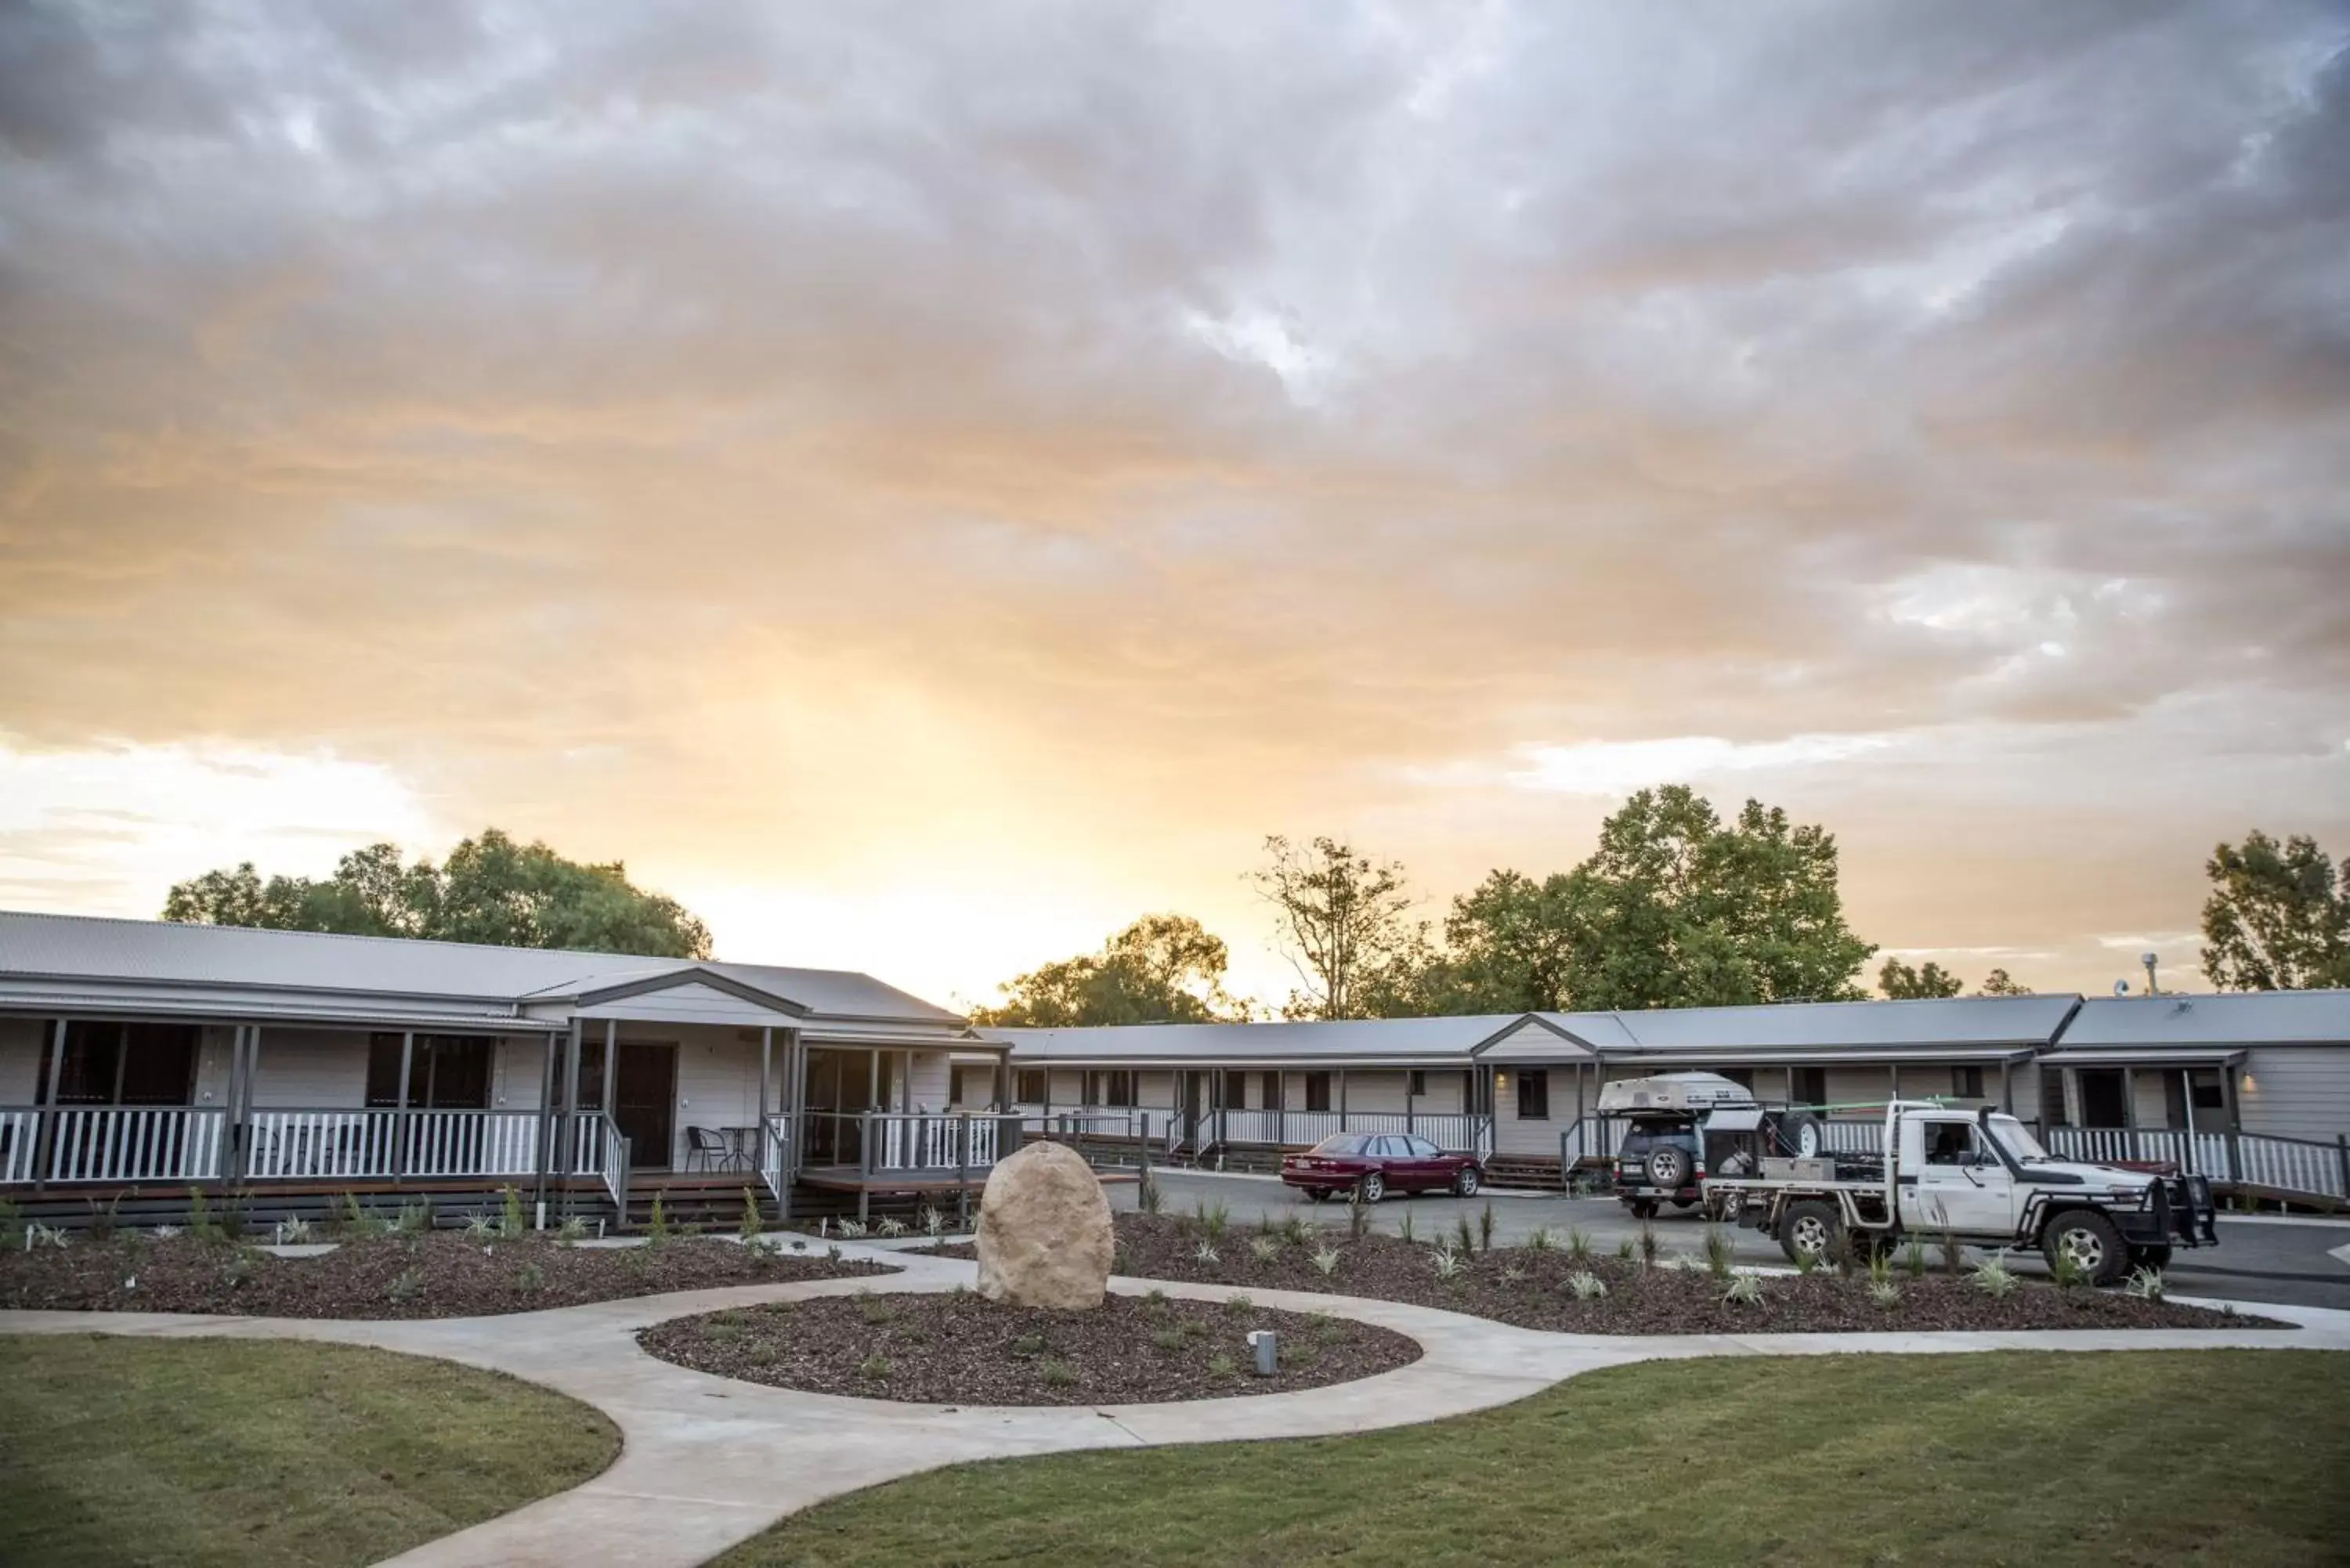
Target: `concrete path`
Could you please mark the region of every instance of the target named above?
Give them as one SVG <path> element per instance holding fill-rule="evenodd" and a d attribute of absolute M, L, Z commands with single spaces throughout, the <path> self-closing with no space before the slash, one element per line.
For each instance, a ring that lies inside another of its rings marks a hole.
<path fill-rule="evenodd" d="M 1426 1349 L 1419 1362 L 1369 1379 L 1289 1394 L 1139 1406 L 1032 1408 L 922 1406 L 783 1391 L 698 1373 L 644 1355 L 631 1336 L 648 1324 L 718 1308 L 866 1291 L 944 1291 L 973 1278 L 969 1262 L 894 1254 L 902 1276 L 716 1289 L 499 1317 L 393 1323 L 73 1313 L 0 1313 L 0 1332 L 296 1338 L 377 1346 L 506 1372 L 594 1404 L 619 1426 L 625 1445 L 615 1465 L 586 1484 L 392 1559 L 401 1568 L 577 1568 L 606 1563 L 691 1568 L 796 1511 L 835 1495 L 953 1462 L 1076 1449 L 1346 1433 L 1423 1421 L 1515 1401 L 1586 1370 L 1651 1359 L 1747 1355 L 2251 1347 L 2350 1349 L 2350 1314 L 2294 1306 L 2262 1309 L 2301 1329 L 1627 1337 L 1545 1334 L 1409 1304 L 1284 1292 L 1253 1292 L 1266 1306 L 1332 1313 L 1410 1334 Z M 1220 1300 L 1232 1288 L 1118 1280 L 1113 1288 Z"/>

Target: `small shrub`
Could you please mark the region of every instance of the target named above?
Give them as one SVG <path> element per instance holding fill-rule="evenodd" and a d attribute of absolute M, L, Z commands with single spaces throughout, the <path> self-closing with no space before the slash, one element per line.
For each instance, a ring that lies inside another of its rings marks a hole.
<path fill-rule="evenodd" d="M 1522 1245 L 1526 1251 L 1536 1253 L 1547 1253 L 1556 1250 L 1555 1239 L 1548 1227 L 1538 1227 L 1527 1236 Z"/>
<path fill-rule="evenodd" d="M 1761 1303 L 1764 1294 L 1762 1282 L 1760 1276 L 1752 1274 L 1743 1274 L 1733 1277 L 1721 1293 L 1721 1301 L 1729 1305 L 1755 1305 Z"/>
<path fill-rule="evenodd" d="M 1572 1274 L 1567 1282 L 1569 1290 L 1577 1299 L 1586 1301 L 1602 1299 L 1607 1295 L 1608 1288 L 1604 1280 L 1589 1270 L 1582 1270 Z"/>
<path fill-rule="evenodd" d="M 1631 1262 L 1638 1257 L 1638 1245 L 1632 1237 L 1626 1237 L 1619 1240 L 1616 1251 L 1616 1256 L 1619 1261 Z"/>
<path fill-rule="evenodd" d="M 1872 1252 L 1868 1262 L 1867 1273 L 1872 1287 L 1890 1284 L 1893 1272 L 1892 1256 L 1882 1249 Z"/>
<path fill-rule="evenodd" d="M 1275 1238 L 1261 1235 L 1250 1239 L 1250 1249 L 1252 1253 L 1260 1263 L 1271 1263 L 1278 1258 L 1282 1249 L 1282 1243 Z"/>
<path fill-rule="evenodd" d="M 255 1266 L 255 1261 L 249 1252 L 240 1248 L 224 1265 L 222 1272 L 224 1280 L 233 1291 L 252 1275 Z"/>
<path fill-rule="evenodd" d="M 278 1222 L 275 1229 L 276 1241 L 281 1245 L 305 1245 L 312 1240 L 313 1227 L 307 1220 L 298 1217 L 290 1217 Z"/>
<path fill-rule="evenodd" d="M 1719 1224 L 1708 1224 L 1704 1235 L 1704 1251 L 1708 1270 L 1716 1279 L 1727 1279 L 1731 1274 L 1733 1251 L 1732 1241 L 1726 1229 Z"/>
<path fill-rule="evenodd" d="M 21 1209 L 15 1201 L 0 1196 L 0 1251 L 6 1251 L 21 1247 L 23 1242 L 24 1221 Z"/>
<path fill-rule="evenodd" d="M 1951 1230 L 1946 1227 L 1941 1232 L 1939 1246 L 1944 1272 L 1954 1278 L 1963 1271 L 1963 1246 Z"/>
<path fill-rule="evenodd" d="M 2059 1249 L 2050 1262 L 2050 1274 L 2053 1282 L 2058 1289 L 2067 1291 L 2081 1288 L 2089 1282 L 2086 1272 L 2070 1253 Z"/>
<path fill-rule="evenodd" d="M 2127 1294 L 2149 1301 L 2159 1302 L 2165 1298 L 2166 1285 L 2162 1272 L 2149 1267 L 2140 1267 L 2133 1271 L 2125 1287 Z"/>
<path fill-rule="evenodd" d="M 1137 1195 L 1138 1211 L 1155 1216 L 1164 1211 L 1164 1195 L 1150 1167 L 1147 1163 L 1143 1168 L 1138 1183 Z"/>
<path fill-rule="evenodd" d="M 877 1325 L 893 1321 L 898 1315 L 898 1308 L 885 1298 L 861 1291 L 855 1297 L 855 1309 L 862 1321 L 868 1324 Z"/>
<path fill-rule="evenodd" d="M 1482 1206 L 1478 1224 L 1480 1250 L 1485 1251 L 1492 1251 L 1496 1224 L 1495 1213 L 1489 1199 Z"/>
<path fill-rule="evenodd" d="M 543 1268 L 536 1260 L 525 1263 L 517 1272 L 516 1281 L 517 1289 L 525 1293 L 536 1293 L 546 1286 L 546 1275 Z"/>
<path fill-rule="evenodd" d="M 1902 1291 L 1888 1278 L 1879 1280 L 1874 1278 L 1868 1287 L 1868 1292 L 1871 1301 L 1881 1309 L 1890 1310 L 1898 1304 L 1902 1298 Z"/>
<path fill-rule="evenodd" d="M 747 1184 L 742 1188 L 743 1210 L 737 1227 L 737 1233 L 746 1242 L 760 1237 L 764 1230 L 764 1212 L 755 1189 Z"/>
<path fill-rule="evenodd" d="M 1049 1346 L 1045 1338 L 1042 1334 L 1028 1334 L 1016 1336 L 1009 1342 L 1008 1348 L 1010 1354 L 1018 1358 L 1032 1359 L 1045 1353 Z"/>
<path fill-rule="evenodd" d="M 1570 1227 L 1566 1239 L 1566 1253 L 1570 1260 L 1578 1262 L 1586 1262 L 1592 1256 L 1592 1248 L 1589 1234 L 1580 1227 Z"/>
<path fill-rule="evenodd" d="M 216 1244 L 224 1240 L 224 1233 L 214 1218 L 210 1204 L 200 1188 L 190 1187 L 189 1194 L 188 1232 L 192 1239 L 202 1244 Z"/>
<path fill-rule="evenodd" d="M 1816 1252 L 1798 1250 L 1794 1263 L 1800 1276 L 1808 1277 L 1817 1271 L 1821 1261 Z"/>
<path fill-rule="evenodd" d="M 1207 1368 L 1210 1376 L 1219 1378 L 1227 1378 L 1236 1376 L 1240 1369 L 1235 1359 L 1228 1354 L 1220 1353 L 1211 1357 Z"/>
<path fill-rule="evenodd" d="M 869 1226 L 861 1220 L 843 1218 L 838 1224 L 839 1235 L 846 1240 L 862 1240 L 869 1234 Z"/>
<path fill-rule="evenodd" d="M 1435 1272 L 1440 1281 L 1450 1283 L 1459 1281 L 1466 1272 L 1466 1263 L 1463 1256 L 1450 1246 L 1440 1246 L 1434 1252 L 1432 1261 Z"/>
<path fill-rule="evenodd" d="M 648 1221 L 647 1233 L 650 1244 L 659 1247 L 673 1238 L 674 1230 L 666 1212 L 664 1194 L 656 1189 Z"/>
<path fill-rule="evenodd" d="M 1152 1331 L 1149 1340 L 1155 1348 L 1164 1352 L 1180 1350 L 1186 1342 L 1184 1334 L 1180 1329 L 1170 1328 Z"/>
<path fill-rule="evenodd" d="M 1326 1245 L 1313 1253 L 1311 1261 L 1317 1271 L 1326 1278 L 1333 1275 L 1341 1260 L 1341 1254 L 1336 1248 Z"/>
<path fill-rule="evenodd" d="M 1972 1278 L 1977 1287 L 1993 1298 L 2003 1298 L 2012 1294 L 2018 1287 L 2018 1281 L 2004 1261 L 2005 1255 L 2002 1251 L 1976 1266 Z"/>
<path fill-rule="evenodd" d="M 154 1239 L 160 1241 L 166 1241 L 178 1239 L 183 1232 L 180 1227 L 169 1225 L 162 1225 L 153 1228 L 151 1234 Z"/>
<path fill-rule="evenodd" d="M 754 1344 L 745 1351 L 745 1359 L 754 1366 L 772 1366 L 778 1358 L 778 1353 L 774 1345 L 763 1342 Z"/>
<path fill-rule="evenodd" d="M 1302 1218 L 1294 1213 L 1284 1218 L 1279 1231 L 1284 1242 L 1305 1245 L 1312 1240 L 1312 1231 Z"/>
<path fill-rule="evenodd" d="M 1350 1196 L 1348 1203 L 1348 1229 L 1350 1240 L 1360 1242 L 1368 1232 L 1370 1224 L 1370 1207 L 1364 1202 L 1358 1191 Z"/>
<path fill-rule="evenodd" d="M 1233 1315 L 1245 1315 L 1254 1310 L 1255 1304 L 1251 1297 L 1244 1293 L 1236 1293 L 1225 1299 L 1222 1304 L 1226 1312 Z"/>
<path fill-rule="evenodd" d="M 379 1213 L 366 1207 L 355 1194 L 346 1193 L 341 1199 L 342 1225 L 345 1235 L 349 1239 L 361 1240 L 382 1236 L 390 1228 Z"/>
<path fill-rule="evenodd" d="M 501 1233 L 496 1219 L 485 1211 L 476 1211 L 467 1215 L 461 1225 L 462 1232 L 469 1240 L 492 1240 Z"/>
<path fill-rule="evenodd" d="M 1928 1272 L 1929 1263 L 1925 1247 L 1921 1240 L 1912 1235 L 1902 1248 L 1901 1265 L 1903 1271 L 1911 1280 L 1922 1279 Z"/>
<path fill-rule="evenodd" d="M 1171 1310 L 1170 1299 L 1164 1290 L 1154 1288 L 1146 1293 L 1143 1299 L 1146 1313 L 1151 1315 L 1164 1316 Z"/>
<path fill-rule="evenodd" d="M 1416 1242 L 1417 1239 L 1413 1215 L 1408 1210 L 1404 1214 L 1399 1227 L 1398 1232 L 1399 1238 L 1408 1243 Z"/>
<path fill-rule="evenodd" d="M 389 1299 L 395 1303 L 404 1303 L 421 1294 L 424 1286 L 421 1270 L 411 1269 L 398 1274 L 390 1283 L 388 1292 Z"/>
<path fill-rule="evenodd" d="M 1660 1250 L 1659 1241 L 1651 1223 L 1644 1219 L 1638 1239 L 1638 1249 L 1640 1261 L 1644 1267 L 1654 1268 L 1658 1262 Z"/>
<path fill-rule="evenodd" d="M 868 1356 L 859 1364 L 858 1370 L 859 1376 L 869 1380 L 883 1381 L 889 1378 L 893 1369 L 890 1360 L 877 1353 Z"/>
<path fill-rule="evenodd" d="M 67 1249 L 71 1240 L 70 1235 L 63 1227 L 35 1221 L 26 1227 L 26 1251 L 30 1251 L 45 1246 L 58 1250 Z"/>
<path fill-rule="evenodd" d="M 521 1193 L 516 1187 L 508 1184 L 503 1190 L 499 1231 L 502 1238 L 510 1240 L 520 1239 L 529 1229 Z"/>
<path fill-rule="evenodd" d="M 1222 1201 L 1211 1205 L 1202 1204 L 1198 1214 L 1203 1230 L 1211 1241 L 1221 1241 L 1228 1231 L 1230 1220 L 1229 1209 Z"/>
<path fill-rule="evenodd" d="M 1202 1267 L 1213 1267 L 1221 1262 L 1221 1255 L 1212 1241 L 1203 1241 L 1197 1244 L 1194 1250 L 1195 1262 Z"/>
<path fill-rule="evenodd" d="M 1504 1282 L 1513 1283 L 1522 1282 L 1527 1278 L 1526 1270 L 1514 1263 L 1504 1265 L 1501 1277 Z"/>
<path fill-rule="evenodd" d="M 1452 1241 L 1453 1250 L 1464 1254 L 1471 1254 L 1477 1250 L 1476 1236 L 1467 1214 L 1457 1216 Z"/>
<path fill-rule="evenodd" d="M 412 1238 L 430 1232 L 433 1224 L 433 1211 L 429 1199 L 411 1205 L 402 1205 L 391 1225 L 392 1231 L 403 1237 Z"/>
<path fill-rule="evenodd" d="M 935 1206 L 925 1204 L 920 1209 L 918 1215 L 918 1220 L 923 1231 L 935 1241 L 942 1236 L 945 1229 L 945 1220 L 942 1212 Z"/>
<path fill-rule="evenodd" d="M 102 1245 L 112 1240 L 117 1229 L 117 1214 L 120 1199 L 119 1196 L 102 1207 L 94 1199 L 87 1200 L 89 1213 L 86 1232 L 90 1241 Z"/>
<path fill-rule="evenodd" d="M 841 1248 L 837 1244 L 827 1245 L 826 1252 L 827 1262 L 834 1264 L 837 1264 L 841 1262 L 843 1255 Z"/>
<path fill-rule="evenodd" d="M 587 1238 L 588 1228 L 588 1221 L 582 1217 L 575 1215 L 565 1218 L 556 1228 L 556 1236 L 558 1244 L 569 1247 Z"/>

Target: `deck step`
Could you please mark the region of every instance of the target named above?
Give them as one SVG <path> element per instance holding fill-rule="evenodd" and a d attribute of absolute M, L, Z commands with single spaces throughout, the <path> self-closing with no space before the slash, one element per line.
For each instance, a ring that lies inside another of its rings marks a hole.
<path fill-rule="evenodd" d="M 1555 1158 L 1498 1154 L 1490 1158 L 1484 1167 L 1484 1183 L 1490 1187 L 1508 1189 L 1564 1190 L 1560 1160 Z"/>

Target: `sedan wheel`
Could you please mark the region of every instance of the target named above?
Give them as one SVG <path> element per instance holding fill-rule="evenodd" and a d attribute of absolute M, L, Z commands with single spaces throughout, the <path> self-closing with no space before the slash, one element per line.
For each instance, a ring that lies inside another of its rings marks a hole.
<path fill-rule="evenodd" d="M 1456 1176 L 1454 1189 L 1457 1195 L 1464 1199 L 1473 1197 L 1478 1190 L 1480 1183 L 1479 1171 L 1472 1166 L 1464 1166 Z"/>
<path fill-rule="evenodd" d="M 1386 1193 L 1386 1186 L 1382 1174 L 1373 1171 L 1364 1176 L 1358 1189 L 1361 1200 L 1367 1204 L 1376 1204 L 1382 1200 Z"/>

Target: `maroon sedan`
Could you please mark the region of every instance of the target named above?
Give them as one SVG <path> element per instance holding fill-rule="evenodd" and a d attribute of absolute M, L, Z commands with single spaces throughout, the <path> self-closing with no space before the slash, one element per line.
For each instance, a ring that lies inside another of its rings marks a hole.
<path fill-rule="evenodd" d="M 1332 1136 L 1305 1153 L 1284 1155 L 1280 1174 L 1284 1184 L 1302 1189 L 1309 1199 L 1319 1201 L 1339 1194 L 1355 1193 L 1364 1201 L 1377 1203 L 1389 1191 L 1448 1191 L 1465 1198 L 1478 1191 L 1482 1171 L 1473 1156 L 1446 1153 L 1425 1138 L 1399 1134 L 1347 1133 Z"/>

